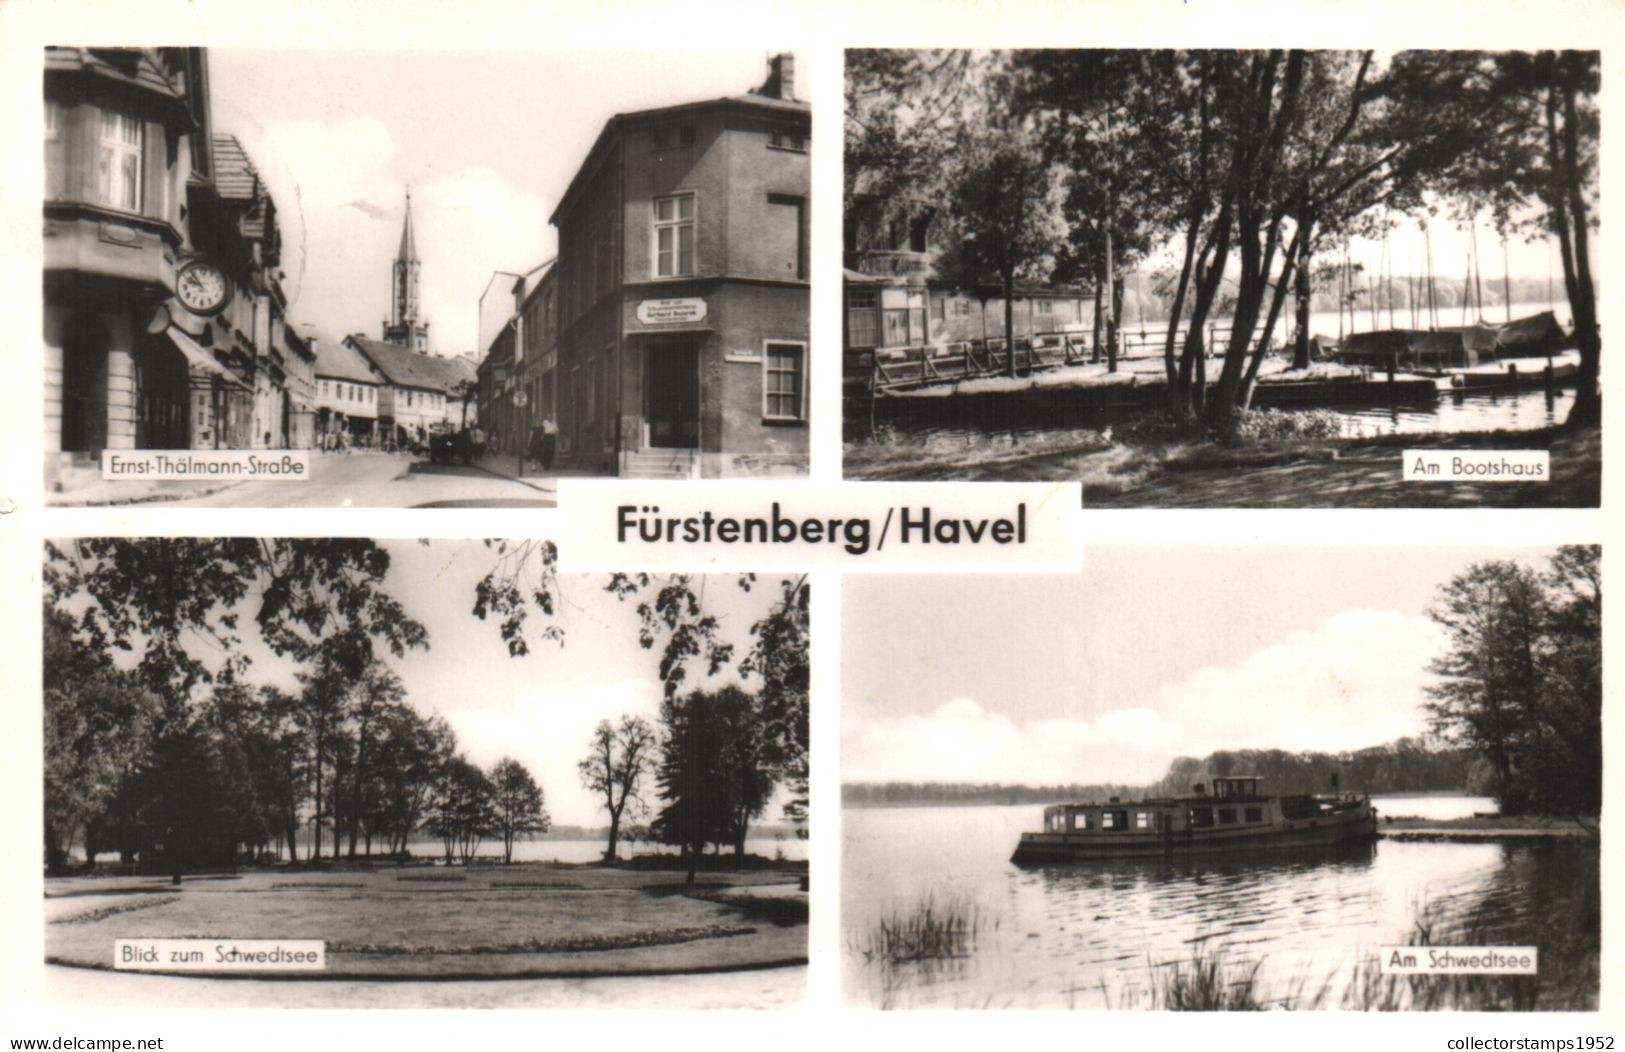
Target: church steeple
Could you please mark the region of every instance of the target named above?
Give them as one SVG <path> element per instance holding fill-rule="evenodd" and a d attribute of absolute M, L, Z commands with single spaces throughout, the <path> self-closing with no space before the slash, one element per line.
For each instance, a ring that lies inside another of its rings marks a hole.
<path fill-rule="evenodd" d="M 407 191 L 405 214 L 399 248 L 392 270 L 391 320 L 384 326 L 383 337 L 386 341 L 421 352 L 427 352 L 428 323 L 419 319 L 420 310 L 418 282 L 420 263 L 416 251 L 412 220 L 410 190 Z"/>

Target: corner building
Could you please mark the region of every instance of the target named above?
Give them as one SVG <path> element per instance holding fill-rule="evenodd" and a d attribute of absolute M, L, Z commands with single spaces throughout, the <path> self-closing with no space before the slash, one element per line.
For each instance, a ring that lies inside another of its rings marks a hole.
<path fill-rule="evenodd" d="M 542 378 L 544 408 L 556 411 L 561 465 L 629 477 L 726 477 L 805 474 L 808 454 L 809 293 L 808 244 L 810 106 L 795 98 L 793 60 L 787 55 L 773 58 L 766 83 L 745 95 L 614 116 L 607 124 L 551 217 L 559 232 L 557 358 Z"/>

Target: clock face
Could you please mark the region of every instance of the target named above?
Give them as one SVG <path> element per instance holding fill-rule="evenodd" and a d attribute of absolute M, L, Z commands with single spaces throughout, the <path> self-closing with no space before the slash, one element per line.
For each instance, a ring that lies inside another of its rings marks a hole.
<path fill-rule="evenodd" d="M 203 262 L 193 262 L 183 267 L 177 276 L 177 295 L 183 305 L 197 313 L 213 313 L 223 308 L 229 298 L 230 288 L 224 273 L 216 266 Z"/>

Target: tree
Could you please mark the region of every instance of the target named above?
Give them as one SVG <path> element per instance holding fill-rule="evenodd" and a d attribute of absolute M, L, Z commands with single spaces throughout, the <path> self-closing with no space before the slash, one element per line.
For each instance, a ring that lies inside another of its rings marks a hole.
<path fill-rule="evenodd" d="M 502 838 L 505 863 L 511 863 L 514 843 L 517 838 L 534 833 L 545 832 L 550 828 L 550 818 L 545 809 L 543 792 L 527 769 L 512 758 L 504 758 L 495 765 L 488 778 L 492 787 L 492 810 L 495 832 Z"/>
<path fill-rule="evenodd" d="M 588 755 L 577 764 L 583 787 L 602 798 L 610 817 L 607 846 L 604 855 L 606 863 L 617 860 L 617 847 L 623 815 L 631 805 L 631 817 L 636 817 L 643 805 L 640 795 L 641 783 L 653 760 L 657 742 L 653 728 L 639 716 L 623 715 L 618 725 L 602 720 L 596 725 L 589 743 Z"/>
<path fill-rule="evenodd" d="M 106 658 L 75 640 L 72 621 L 64 612 L 48 607 L 44 611 L 43 683 L 44 687 L 44 825 L 46 867 L 53 873 L 66 869 L 71 842 L 77 835 L 85 834 L 87 861 L 94 861 L 89 828 L 111 808 L 129 782 L 150 747 L 161 709 L 158 699 L 128 675 L 116 670 Z"/>
<path fill-rule="evenodd" d="M 661 718 L 664 732 L 658 778 L 661 798 L 666 801 L 650 831 L 664 843 L 677 845 L 688 862 L 688 881 L 693 882 L 698 858 L 707 844 L 733 844 L 736 854 L 742 855 L 749 821 L 762 813 L 774 789 L 774 778 L 767 765 L 762 723 L 755 709 L 755 698 L 734 686 L 715 691 L 698 691 L 662 702 Z"/>
<path fill-rule="evenodd" d="M 769 765 L 791 792 L 791 799 L 784 805 L 785 816 L 799 824 L 798 835 L 805 836 L 808 813 L 808 758 L 810 750 L 810 675 L 809 654 L 810 583 L 805 575 L 780 581 L 780 601 L 750 629 L 754 642 L 741 666 L 742 674 L 759 676 L 762 681 L 756 705 L 767 747 Z M 755 581 L 750 576 L 741 580 L 741 586 L 749 588 Z"/>
<path fill-rule="evenodd" d="M 444 771 L 456 754 L 455 735 L 439 716 L 425 718 L 409 707 L 401 706 L 385 712 L 375 763 L 379 795 L 377 821 L 390 854 L 404 858 L 411 835 L 423 824 Z"/>
<path fill-rule="evenodd" d="M 456 858 L 466 864 L 474 857 L 483 838 L 494 833 L 498 823 L 494 802 L 495 790 L 489 778 L 476 766 L 463 757 L 459 756 L 452 759 L 443 769 L 435 785 L 435 791 L 425 828 L 442 840 L 447 864 Z"/>
<path fill-rule="evenodd" d="M 1600 424 L 1600 332 L 1591 262 L 1591 233 L 1599 228 L 1598 183 L 1600 52 L 1593 51 L 1487 52 L 1477 51 L 1415 51 L 1396 55 L 1390 92 L 1413 112 L 1418 126 L 1440 126 L 1470 140 L 1439 163 L 1440 191 L 1468 217 L 1488 208 L 1500 233 L 1556 238 L 1582 363 L 1576 397 L 1568 425 L 1588 428 Z"/>
<path fill-rule="evenodd" d="M 1430 690 L 1429 710 L 1436 730 L 1477 750 L 1488 764 L 1494 794 L 1504 812 L 1597 815 L 1601 802 L 1602 778 L 1601 721 L 1600 551 L 1595 545 L 1560 548 L 1544 573 L 1511 561 L 1477 563 L 1445 585 L 1429 615 L 1446 631 L 1448 647 L 1430 668 L 1440 679 Z"/>

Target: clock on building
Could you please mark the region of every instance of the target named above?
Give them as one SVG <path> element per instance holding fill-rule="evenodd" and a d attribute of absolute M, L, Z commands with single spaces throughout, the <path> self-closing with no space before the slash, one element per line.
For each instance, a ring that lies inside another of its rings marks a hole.
<path fill-rule="evenodd" d="M 189 310 L 198 314 L 214 314 L 224 309 L 231 297 L 231 285 L 223 271 L 217 265 L 201 260 L 192 260 L 182 266 L 178 272 L 176 289 L 179 300 Z"/>

